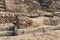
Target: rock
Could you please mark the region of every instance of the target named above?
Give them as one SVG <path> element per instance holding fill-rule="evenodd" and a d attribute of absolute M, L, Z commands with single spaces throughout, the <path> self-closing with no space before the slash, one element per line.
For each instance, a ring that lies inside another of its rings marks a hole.
<path fill-rule="evenodd" d="M 0 36 L 7 36 L 12 35 L 13 31 L 0 31 Z"/>
<path fill-rule="evenodd" d="M 45 20 L 44 23 L 44 24 L 49 25 L 54 25 L 54 26 L 58 25 L 58 19 L 56 18 L 49 18 Z"/>
<path fill-rule="evenodd" d="M 27 17 L 34 18 L 39 17 L 41 15 L 38 13 L 30 13 L 26 15 Z"/>
<path fill-rule="evenodd" d="M 32 25 L 33 21 L 28 18 L 24 17 L 18 17 L 19 22 L 17 23 L 20 23 L 16 25 L 19 25 L 19 28 L 23 28 L 28 27 Z"/>
<path fill-rule="evenodd" d="M 54 15 L 60 17 L 60 12 L 54 12 Z"/>

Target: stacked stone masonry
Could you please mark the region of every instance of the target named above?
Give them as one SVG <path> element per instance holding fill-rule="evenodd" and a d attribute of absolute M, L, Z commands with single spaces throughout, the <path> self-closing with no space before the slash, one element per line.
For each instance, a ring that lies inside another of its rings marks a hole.
<path fill-rule="evenodd" d="M 60 1 L 58 0 L 0 0 L 0 40 L 60 40 Z"/>

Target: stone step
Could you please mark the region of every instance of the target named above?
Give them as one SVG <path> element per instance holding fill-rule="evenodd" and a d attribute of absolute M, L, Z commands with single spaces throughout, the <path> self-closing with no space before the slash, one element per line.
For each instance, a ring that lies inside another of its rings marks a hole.
<path fill-rule="evenodd" d="M 0 24 L 0 31 L 2 31 L 10 29 L 15 25 L 11 23 L 6 23 L 4 24 Z"/>
<path fill-rule="evenodd" d="M 5 9 L 4 8 L 0 8 L 0 11 L 5 11 Z"/>
<path fill-rule="evenodd" d="M 4 4 L 4 2 L 0 2 L 0 4 Z"/>
<path fill-rule="evenodd" d="M 0 8 L 4 8 L 5 6 L 4 5 L 0 5 Z"/>
<path fill-rule="evenodd" d="M 0 0 L 1 1 L 3 2 L 5 0 Z"/>
<path fill-rule="evenodd" d="M 36 31 L 36 33 L 39 32 L 45 32 L 55 30 L 60 30 L 60 26 L 49 26 L 45 25 L 41 27 L 32 28 L 28 29 L 18 29 L 17 34 L 20 35 L 31 33 L 35 33 Z"/>
<path fill-rule="evenodd" d="M 0 40 L 18 40 L 16 39 L 21 40 L 47 40 L 45 39 L 49 40 L 53 39 L 53 40 L 57 39 L 58 40 L 60 39 L 60 30 L 56 30 L 54 31 L 50 31 L 43 33 L 39 32 L 26 34 L 17 36 L 8 36 L 0 37 Z"/>
<path fill-rule="evenodd" d="M 5 9 L 5 5 L 4 0 L 0 0 L 0 11 L 5 11 L 4 7 Z"/>
<path fill-rule="evenodd" d="M 14 32 L 12 31 L 0 31 L 0 36 L 8 36 L 12 34 Z"/>

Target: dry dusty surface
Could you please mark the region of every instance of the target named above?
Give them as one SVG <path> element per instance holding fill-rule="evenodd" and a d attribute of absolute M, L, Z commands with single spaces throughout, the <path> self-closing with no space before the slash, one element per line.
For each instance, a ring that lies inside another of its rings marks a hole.
<path fill-rule="evenodd" d="M 60 40 L 60 31 L 59 33 L 60 30 L 53 30 L 55 31 L 50 31 L 42 33 L 44 32 L 42 32 L 32 33 L 20 35 L 21 36 L 17 36 L 13 37 L 15 36 L 9 37 L 0 37 L 0 40 Z"/>
<path fill-rule="evenodd" d="M 0 24 L 1 22 L 0 27 L 0 40 L 60 40 L 60 1 L 58 0 L 0 0 Z M 12 33 L 16 34 L 18 35 L 10 36 L 11 35 L 7 36 L 5 35 Z M 14 24 L 15 21 L 15 25 L 6 24 L 8 25 L 4 24 L 6 25 L 3 24 L 6 23 L 7 20 L 9 24 L 9 22 L 13 24 Z M 19 26 L 20 28 L 15 29 L 17 25 L 17 28 Z M 12 26 L 15 26 L 11 29 L 10 27 Z M 6 27 L 8 27 L 8 29 L 7 31 Z M 27 19 L 24 18 L 27 17 Z M 20 25 L 18 25 L 19 23 Z M 7 26 L 11 26 L 9 27 Z M 17 19 L 19 20 L 16 20 Z M 1 36 L 2 35 L 4 36 Z"/>

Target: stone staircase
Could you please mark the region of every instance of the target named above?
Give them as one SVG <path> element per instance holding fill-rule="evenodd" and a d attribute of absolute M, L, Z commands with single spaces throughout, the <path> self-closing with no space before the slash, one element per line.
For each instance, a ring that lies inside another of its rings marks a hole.
<path fill-rule="evenodd" d="M 12 34 L 14 33 L 14 29 L 13 31 L 14 27 L 10 22 L 10 24 L 8 23 L 5 24 L 0 24 L 0 35 L 1 37 L 6 36 L 14 36 Z M 8 24 L 8 25 L 7 26 L 7 24 Z M 8 26 L 9 25 L 11 26 Z"/>
<path fill-rule="evenodd" d="M 5 11 L 5 2 L 6 1 L 2 0 L 0 2 L 0 11 Z"/>

